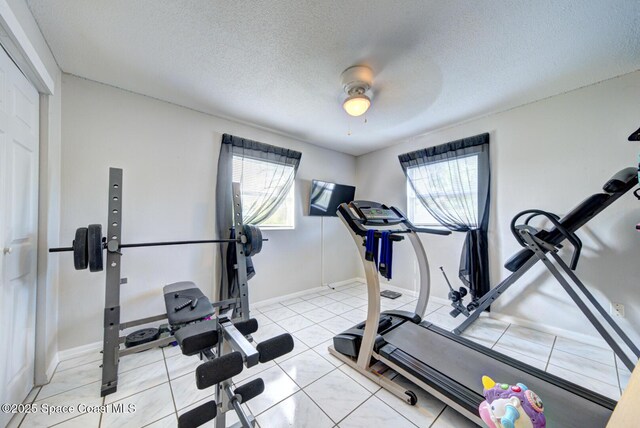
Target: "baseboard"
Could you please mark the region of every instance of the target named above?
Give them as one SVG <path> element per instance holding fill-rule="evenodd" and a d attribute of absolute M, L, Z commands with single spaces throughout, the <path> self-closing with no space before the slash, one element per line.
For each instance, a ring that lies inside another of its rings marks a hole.
<path fill-rule="evenodd" d="M 482 318 L 486 316 L 499 320 L 553 335 L 562 337 L 598 347 L 607 347 L 606 343 L 601 338 L 556 327 L 531 321 L 514 316 L 492 312 L 481 314 Z M 95 352 L 99 352 L 102 348 L 102 341 L 60 351 L 56 354 L 47 370 L 47 377 L 50 379 L 56 367 L 59 362 L 86 355 Z M 327 285 L 296 292 L 252 303 L 251 306 L 258 309 L 262 307 L 310 294 L 316 293 L 327 289 Z M 351 284 L 355 282 L 366 283 L 366 278 L 355 277 L 349 279 L 328 284 L 337 289 Z M 413 297 L 417 297 L 417 293 L 412 290 L 388 284 L 383 284 L 385 288 L 405 294 Z M 450 304 L 449 300 L 439 297 L 431 296 L 428 301 L 447 306 Z"/>
<path fill-rule="evenodd" d="M 417 293 L 413 290 L 411 290 L 386 283 L 381 283 L 381 288 L 385 287 L 384 288 L 401 293 L 404 295 L 406 295 L 417 298 L 418 297 L 418 293 Z"/>
<path fill-rule="evenodd" d="M 103 343 L 100 341 L 60 351 L 56 354 L 51 365 L 47 370 L 47 376 L 49 379 L 60 361 L 64 361 L 78 357 L 84 356 L 95 352 L 99 352 L 102 348 Z M 309 294 L 312 294 L 327 289 L 327 286 L 320 286 L 309 289 L 253 303 L 250 305 L 258 309 L 262 306 L 265 306 Z M 352 278 L 349 279 L 328 284 L 333 287 L 342 287 L 357 282 L 365 282 L 364 278 Z"/>
<path fill-rule="evenodd" d="M 344 286 L 353 284 L 355 282 L 365 282 L 365 280 L 366 279 L 354 277 L 356 278 L 351 278 L 346 280 L 330 283 L 323 284 L 323 288 L 329 287 L 336 288 Z"/>
<path fill-rule="evenodd" d="M 577 333 L 573 331 L 537 322 L 532 321 L 515 316 L 493 312 L 485 312 L 480 317 L 488 317 L 535 330 L 557 336 L 577 341 L 583 343 L 603 348 L 608 348 L 607 344 L 602 338 L 582 333 Z M 415 291 L 392 285 L 387 284 L 383 287 L 414 297 L 418 297 Z M 450 306 L 450 300 L 431 295 L 429 302 L 440 304 L 444 306 Z M 366 279 L 358 278 L 358 280 L 366 283 Z"/>
<path fill-rule="evenodd" d="M 607 347 L 606 343 L 603 339 L 586 334 L 573 332 L 573 331 L 537 322 L 514 316 L 491 311 L 482 313 L 479 317 L 487 317 L 512 324 L 549 334 L 577 341 L 583 343 L 599 347 Z M 450 306 L 450 300 L 436 297 L 430 297 L 430 301 L 446 306 Z M 461 324 L 464 318 L 459 317 Z"/>
<path fill-rule="evenodd" d="M 594 346 L 608 348 L 606 343 L 602 338 L 581 333 L 577 333 L 570 330 L 564 329 L 546 324 L 529 320 L 515 316 L 499 313 L 493 311 L 491 312 L 485 312 L 479 317 L 487 317 L 505 322 L 556 336 L 558 336 Z M 450 306 L 450 300 L 431 296 L 430 301 L 446 306 Z M 460 316 L 460 324 L 464 320 Z"/>
<path fill-rule="evenodd" d="M 325 290 L 330 286 L 334 288 L 338 288 L 347 285 L 360 281 L 365 281 L 359 278 L 352 278 L 346 280 L 330 283 L 326 285 L 312 288 L 280 296 L 251 303 L 251 306 L 259 310 L 261 306 L 262 307 L 270 305 L 284 301 L 296 298 L 306 295 L 316 293 Z"/>
<path fill-rule="evenodd" d="M 47 369 L 46 370 L 45 374 L 47 381 L 46 383 L 50 382 L 58 365 L 60 360 L 59 356 L 59 352 L 56 352 L 53 357 Z"/>
<path fill-rule="evenodd" d="M 306 295 L 316 293 L 323 290 L 328 287 L 320 286 L 309 289 L 280 296 L 259 301 L 254 303 L 251 303 L 250 307 L 257 309 L 277 303 L 288 300 L 300 297 Z"/>
<path fill-rule="evenodd" d="M 64 361 L 78 357 L 84 356 L 96 352 L 101 352 L 103 343 L 101 341 L 63 350 L 58 352 L 56 357 L 58 361 Z"/>

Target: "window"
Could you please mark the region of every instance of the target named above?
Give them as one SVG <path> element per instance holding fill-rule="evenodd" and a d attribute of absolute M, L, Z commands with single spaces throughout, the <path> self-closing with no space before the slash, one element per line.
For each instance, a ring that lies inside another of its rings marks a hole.
<path fill-rule="evenodd" d="M 291 166 L 239 156 L 233 156 L 233 182 L 242 182 L 242 193 L 243 209 L 245 213 L 250 212 L 252 205 L 260 204 L 275 190 L 272 186 L 284 186 L 287 180 L 281 179 L 274 182 L 273 177 L 286 177 L 294 174 L 294 168 Z M 283 202 L 269 218 L 259 224 L 260 228 L 273 229 L 293 229 L 295 225 L 294 220 L 294 185 L 292 185 Z"/>
<path fill-rule="evenodd" d="M 407 169 L 408 178 L 406 183 L 407 195 L 407 214 L 410 221 L 416 225 L 423 226 L 441 226 L 440 222 L 433 217 L 423 205 L 411 185 L 409 179 L 413 182 L 418 193 L 427 196 L 426 190 L 432 180 L 438 180 L 439 187 L 445 191 L 431 196 L 435 203 L 453 207 L 454 210 L 466 210 L 468 206 L 475 211 L 468 217 L 478 219 L 478 154 L 461 157 L 451 160 L 447 160 Z M 459 176 L 450 174 L 451 162 L 456 162 L 461 173 Z M 465 185 L 474 190 L 469 193 L 465 193 L 458 181 L 465 180 Z"/>

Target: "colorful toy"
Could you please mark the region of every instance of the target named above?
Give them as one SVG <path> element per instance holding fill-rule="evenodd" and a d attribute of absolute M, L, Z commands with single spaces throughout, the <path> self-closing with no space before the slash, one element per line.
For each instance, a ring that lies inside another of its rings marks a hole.
<path fill-rule="evenodd" d="M 546 419 L 543 413 L 544 409 L 543 404 L 539 397 L 523 384 L 519 383 L 515 385 L 498 384 L 488 376 L 483 376 L 482 381 L 484 388 L 483 393 L 485 400 L 479 405 L 479 414 L 483 421 L 491 428 L 546 428 Z"/>

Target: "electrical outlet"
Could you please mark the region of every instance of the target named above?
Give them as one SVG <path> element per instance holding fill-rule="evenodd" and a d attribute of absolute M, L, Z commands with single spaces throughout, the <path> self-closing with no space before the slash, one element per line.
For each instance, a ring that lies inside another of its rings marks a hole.
<path fill-rule="evenodd" d="M 612 302 L 610 311 L 613 316 L 624 318 L 624 305 L 621 303 L 616 303 Z"/>

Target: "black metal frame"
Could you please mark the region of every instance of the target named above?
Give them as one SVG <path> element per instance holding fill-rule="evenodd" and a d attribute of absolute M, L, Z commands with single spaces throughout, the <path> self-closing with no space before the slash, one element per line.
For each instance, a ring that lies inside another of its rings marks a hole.
<path fill-rule="evenodd" d="M 147 343 L 123 349 L 120 348 L 127 336 L 120 336 L 120 332 L 128 328 L 159 321 L 167 318 L 167 313 L 121 323 L 120 315 L 121 255 L 120 248 L 166 245 L 178 245 L 198 243 L 235 243 L 238 259 L 236 270 L 241 291 L 241 297 L 212 303 L 214 308 L 228 307 L 232 306 L 243 320 L 249 320 L 249 307 L 246 268 L 246 261 L 244 253 L 244 245 L 247 241 L 244 235 L 241 211 L 242 207 L 238 183 L 234 183 L 234 224 L 237 234 L 236 239 L 226 239 L 199 241 L 180 241 L 138 244 L 121 244 L 123 185 L 123 170 L 119 168 L 109 168 L 109 189 L 107 237 L 106 249 L 107 253 L 106 264 L 103 352 L 101 397 L 116 392 L 118 383 L 118 369 L 120 357 L 157 347 L 168 345 L 176 340 L 169 334 Z M 59 251 L 69 251 L 65 247 Z"/>
<path fill-rule="evenodd" d="M 478 406 L 483 399 L 480 378 L 483 374 L 501 376 L 507 373 L 509 378 L 524 382 L 539 393 L 538 387 L 549 390 L 555 398 L 562 397 L 562 404 L 549 406 L 556 417 L 560 413 L 563 426 L 577 415 L 565 412 L 567 408 L 580 409 L 580 422 L 591 421 L 587 426 L 600 426 L 609 416 L 615 405 L 615 401 L 572 384 L 551 374 L 535 368 L 438 327 L 420 319 L 428 302 L 429 290 L 429 274 L 427 257 L 421 245 L 414 247 L 420 268 L 420 296 L 426 295 L 424 300 L 419 297 L 414 314 L 418 319 L 406 319 L 403 314 L 395 314 L 391 311 L 380 313 L 379 280 L 374 261 L 366 259 L 363 243 L 365 239 L 367 221 L 356 217 L 355 211 L 342 204 L 337 212 L 349 230 L 360 252 L 367 278 L 367 320 L 335 337 L 333 345 L 329 347 L 330 353 L 343 362 L 409 404 L 415 404 L 413 392 L 372 370 L 377 362 L 381 362 L 476 423 L 483 423 L 478 415 Z M 532 256 L 509 280 L 511 284 L 535 264 L 538 259 Z M 383 316 L 402 318 L 383 327 L 379 331 L 380 321 Z M 577 401 L 590 405 L 586 408 L 569 406 Z M 415 233 L 402 236 L 415 237 Z"/>
<path fill-rule="evenodd" d="M 243 242 L 247 242 L 244 233 L 242 211 L 241 190 L 240 183 L 232 183 L 234 212 L 234 225 L 237 240 L 236 249 L 237 262 L 235 271 L 240 290 L 239 305 L 235 305 L 229 313 L 233 314 L 235 309 L 235 315 L 244 320 L 249 320 L 248 283 Z M 233 325 L 230 320 L 218 318 L 219 338 L 216 354 L 220 356 L 233 350 L 241 352 L 246 366 L 250 367 L 258 363 L 259 356 L 257 351 Z M 238 425 L 245 428 L 252 427 L 254 422 L 253 418 L 246 415 L 236 400 L 233 399 L 234 395 L 232 391 L 233 385 L 231 377 L 216 385 L 216 400 L 218 411 L 215 422 L 215 428 L 226 428 L 226 412 L 232 409 L 236 411 L 239 419 Z"/>
<path fill-rule="evenodd" d="M 513 273 L 478 301 L 478 307 L 457 327 L 452 330 L 454 334 L 459 335 L 468 327 L 506 290 L 537 263 L 541 261 L 572 299 L 627 368 L 631 371 L 635 368 L 636 362 L 640 357 L 640 350 L 631 340 L 595 298 L 573 271 L 577 263 L 581 243 L 573 233 L 564 233 L 556 218 L 554 222 L 557 227 L 575 248 L 571 262 L 571 267 L 566 264 L 558 254 L 559 247 L 550 244 L 536 237 L 537 230 L 525 224 L 513 227 L 518 235 L 518 241 L 525 247 L 533 251 L 535 256 L 526 261 L 517 271 Z M 617 342 L 614 335 L 623 342 L 636 357 L 632 360 Z M 589 307 L 588 302 L 596 310 L 613 331 L 613 335 Z M 547 256 L 547 252 L 556 263 L 554 264 Z M 580 297 L 581 293 L 585 298 Z"/>
<path fill-rule="evenodd" d="M 516 271 L 510 275 L 488 293 L 484 295 L 476 302 L 477 306 L 475 310 L 457 327 L 452 331 L 457 335 L 461 334 L 496 300 L 514 283 L 535 265 L 540 260 L 535 258 L 530 258 Z"/>
<path fill-rule="evenodd" d="M 105 298 L 104 321 L 102 379 L 101 396 L 105 396 L 117 390 L 118 367 L 120 354 L 120 317 L 121 253 L 108 251 L 107 256 L 107 268 L 105 284 Z M 119 246 L 121 239 L 122 199 L 123 169 L 109 168 L 109 191 L 108 212 L 107 216 L 108 222 L 107 226 L 109 239 L 115 241 Z"/>

